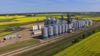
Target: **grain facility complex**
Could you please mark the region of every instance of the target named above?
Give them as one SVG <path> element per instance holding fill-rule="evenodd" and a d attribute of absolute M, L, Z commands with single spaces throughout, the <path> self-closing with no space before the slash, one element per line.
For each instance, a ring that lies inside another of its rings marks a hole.
<path fill-rule="evenodd" d="M 47 39 L 53 36 L 60 35 L 66 33 L 74 33 L 72 32 L 76 31 L 80 29 L 84 29 L 82 28 L 88 27 L 92 25 L 93 25 L 93 21 L 92 20 L 84 19 L 80 19 L 70 18 L 72 17 L 68 15 L 67 17 L 69 18 L 64 18 L 62 15 L 61 18 L 45 17 L 47 18 L 43 21 L 45 22 L 39 25 L 40 24 L 37 24 L 31 27 L 34 27 L 32 28 L 31 28 L 34 36 L 35 35 L 41 35 L 42 40 L 43 39 Z M 16 34 L 18 33 L 11 35 L 9 35 L 4 37 L 4 40 L 7 40 L 12 39 L 16 37 L 20 37 L 21 36 Z"/>
<path fill-rule="evenodd" d="M 63 17 L 59 19 L 53 18 L 46 18 L 44 22 L 44 26 L 42 32 L 43 39 L 47 39 L 49 37 L 58 35 L 69 32 L 70 33 L 74 32 L 75 31 L 83 28 L 88 27 L 93 24 L 93 21 L 92 20 L 82 19 L 74 19 L 68 16 L 67 20 L 62 16 Z"/>

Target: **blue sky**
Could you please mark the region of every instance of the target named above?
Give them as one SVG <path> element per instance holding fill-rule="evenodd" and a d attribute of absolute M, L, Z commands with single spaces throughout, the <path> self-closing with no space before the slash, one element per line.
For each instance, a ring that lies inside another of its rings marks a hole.
<path fill-rule="evenodd" d="M 17 13 L 32 12 L 88 12 L 86 11 L 91 12 L 89 11 L 96 12 L 100 12 L 100 0 L 0 0 L 0 14 L 3 13 Z"/>

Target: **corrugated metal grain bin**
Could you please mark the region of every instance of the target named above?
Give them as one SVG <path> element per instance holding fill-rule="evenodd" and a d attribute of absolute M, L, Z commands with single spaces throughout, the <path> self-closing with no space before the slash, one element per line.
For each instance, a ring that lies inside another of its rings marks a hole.
<path fill-rule="evenodd" d="M 54 27 L 54 35 L 58 35 L 58 30 L 59 32 L 58 28 L 58 25 L 56 24 L 52 27 Z"/>
<path fill-rule="evenodd" d="M 89 25 L 93 25 L 93 21 L 91 20 L 89 20 Z"/>
<path fill-rule="evenodd" d="M 48 37 L 48 27 L 44 27 L 42 30 L 42 33 L 43 39 L 47 39 Z"/>
<path fill-rule="evenodd" d="M 77 22 L 78 29 L 80 29 L 80 21 L 78 19 Z"/>
<path fill-rule="evenodd" d="M 79 21 L 78 20 L 74 23 L 76 23 L 75 26 L 76 30 L 80 29 L 79 28 Z"/>
<path fill-rule="evenodd" d="M 62 33 L 65 33 L 65 24 L 62 24 Z"/>
<path fill-rule="evenodd" d="M 77 30 L 77 22 L 73 22 L 73 25 L 74 31 Z"/>
<path fill-rule="evenodd" d="M 85 20 L 83 20 L 83 29 L 85 26 Z"/>
<path fill-rule="evenodd" d="M 54 18 L 51 19 L 51 24 L 56 24 L 56 19 Z"/>
<path fill-rule="evenodd" d="M 56 24 L 60 24 L 60 20 L 56 20 Z"/>
<path fill-rule="evenodd" d="M 73 28 L 72 22 L 71 24 L 68 24 L 68 32 L 72 32 Z"/>
<path fill-rule="evenodd" d="M 80 20 L 82 21 L 82 25 L 81 28 L 84 28 L 85 27 L 85 23 L 84 20 Z"/>
<path fill-rule="evenodd" d="M 72 23 L 70 24 L 68 24 L 68 29 L 72 29 L 73 25 Z"/>
<path fill-rule="evenodd" d="M 53 30 L 53 26 L 48 26 L 48 34 L 49 36 L 53 36 L 54 34 Z"/>
<path fill-rule="evenodd" d="M 68 24 L 65 24 L 65 31 L 68 32 Z"/>
<path fill-rule="evenodd" d="M 79 24 L 79 30 L 81 28 L 81 24 L 82 24 L 81 20 L 78 20 Z"/>
<path fill-rule="evenodd" d="M 62 32 L 62 26 L 60 25 L 58 25 L 58 29 L 60 31 L 58 31 L 60 35 Z"/>
<path fill-rule="evenodd" d="M 9 40 L 17 37 L 17 34 L 13 34 L 5 36 L 4 35 L 4 39 Z"/>
<path fill-rule="evenodd" d="M 85 20 L 85 24 L 88 28 L 89 24 L 89 21 L 87 20 Z"/>
<path fill-rule="evenodd" d="M 83 25 L 83 21 L 81 19 L 80 21 L 80 27 L 81 29 Z"/>

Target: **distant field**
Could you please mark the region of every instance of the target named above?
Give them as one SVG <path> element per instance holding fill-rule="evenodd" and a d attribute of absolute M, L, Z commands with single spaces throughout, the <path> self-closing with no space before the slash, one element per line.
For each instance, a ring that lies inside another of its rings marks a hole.
<path fill-rule="evenodd" d="M 35 16 L 31 17 L 21 16 L 0 16 L 0 23 L 1 21 L 0 25 L 7 25 L 11 24 L 24 23 L 33 22 L 37 21 L 37 18 L 40 22 L 41 21 L 45 19 L 45 16 Z M 86 16 L 77 16 L 75 17 L 82 18 L 87 18 L 93 20 L 100 20 L 100 17 L 96 17 Z M 59 18 L 62 16 L 55 16 Z M 66 16 L 65 17 L 66 19 Z"/>
<path fill-rule="evenodd" d="M 74 45 L 68 48 L 67 48 L 64 50 L 54 55 L 55 56 L 100 56 L 100 32 L 98 32 L 96 33 L 81 41 L 82 42 L 77 43 Z"/>
<path fill-rule="evenodd" d="M 0 16 L 0 21 L 2 21 L 0 24 L 1 25 L 6 25 L 18 23 L 22 23 L 33 22 L 37 21 L 38 18 L 39 21 L 44 20 L 45 17 L 41 16 L 42 17 L 31 17 L 19 16 Z M 11 19 L 12 19 L 12 20 L 11 21 Z"/>
<path fill-rule="evenodd" d="M 74 16 L 80 18 L 84 18 L 92 20 L 100 20 L 100 16 Z"/>

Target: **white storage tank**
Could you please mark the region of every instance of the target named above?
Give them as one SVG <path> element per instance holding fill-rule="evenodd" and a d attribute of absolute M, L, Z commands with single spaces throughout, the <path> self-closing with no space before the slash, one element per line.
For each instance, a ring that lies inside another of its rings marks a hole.
<path fill-rule="evenodd" d="M 68 24 L 68 29 L 72 29 L 73 25 L 72 23 L 70 24 Z"/>
<path fill-rule="evenodd" d="M 77 23 L 75 25 L 75 29 L 78 30 L 79 28 L 79 21 L 78 20 L 74 23 Z"/>
<path fill-rule="evenodd" d="M 76 22 L 73 22 L 73 27 L 75 31 L 76 29 Z"/>
<path fill-rule="evenodd" d="M 54 34 L 53 30 L 53 26 L 48 26 L 48 34 L 49 36 L 53 36 Z"/>
<path fill-rule="evenodd" d="M 89 25 L 93 25 L 93 21 L 91 20 L 89 20 Z"/>
<path fill-rule="evenodd" d="M 42 30 L 42 35 L 43 39 L 47 39 L 48 37 L 48 27 L 44 27 Z"/>
<path fill-rule="evenodd" d="M 5 40 L 9 40 L 17 37 L 17 35 L 15 34 L 10 34 L 12 35 L 8 35 L 4 37 Z"/>
<path fill-rule="evenodd" d="M 79 21 L 79 30 L 81 28 L 82 24 L 81 20 L 77 20 Z"/>
<path fill-rule="evenodd" d="M 85 24 L 88 28 L 89 24 L 89 21 L 87 20 L 85 20 Z"/>
<path fill-rule="evenodd" d="M 56 24 L 60 24 L 60 20 L 56 20 Z"/>
<path fill-rule="evenodd" d="M 60 31 L 58 31 L 60 35 L 62 32 L 62 26 L 60 25 L 58 25 L 58 29 Z"/>
<path fill-rule="evenodd" d="M 81 28 L 84 28 L 84 20 L 81 20 Z"/>
<path fill-rule="evenodd" d="M 85 26 L 85 20 L 83 20 L 83 29 Z"/>
<path fill-rule="evenodd" d="M 58 30 L 59 32 L 58 27 L 58 25 L 56 24 L 52 27 L 54 27 L 53 31 L 54 29 L 54 35 L 58 35 Z"/>
<path fill-rule="evenodd" d="M 65 31 L 68 32 L 68 24 L 65 24 Z"/>
<path fill-rule="evenodd" d="M 80 27 L 81 29 L 83 25 L 83 21 L 81 19 L 80 21 Z"/>
<path fill-rule="evenodd" d="M 69 24 L 68 25 L 68 32 L 72 32 L 73 30 L 73 24 L 71 23 Z"/>
<path fill-rule="evenodd" d="M 65 33 L 65 24 L 62 24 L 62 33 Z"/>
<path fill-rule="evenodd" d="M 80 20 L 77 20 L 77 24 L 79 30 L 80 28 Z"/>

